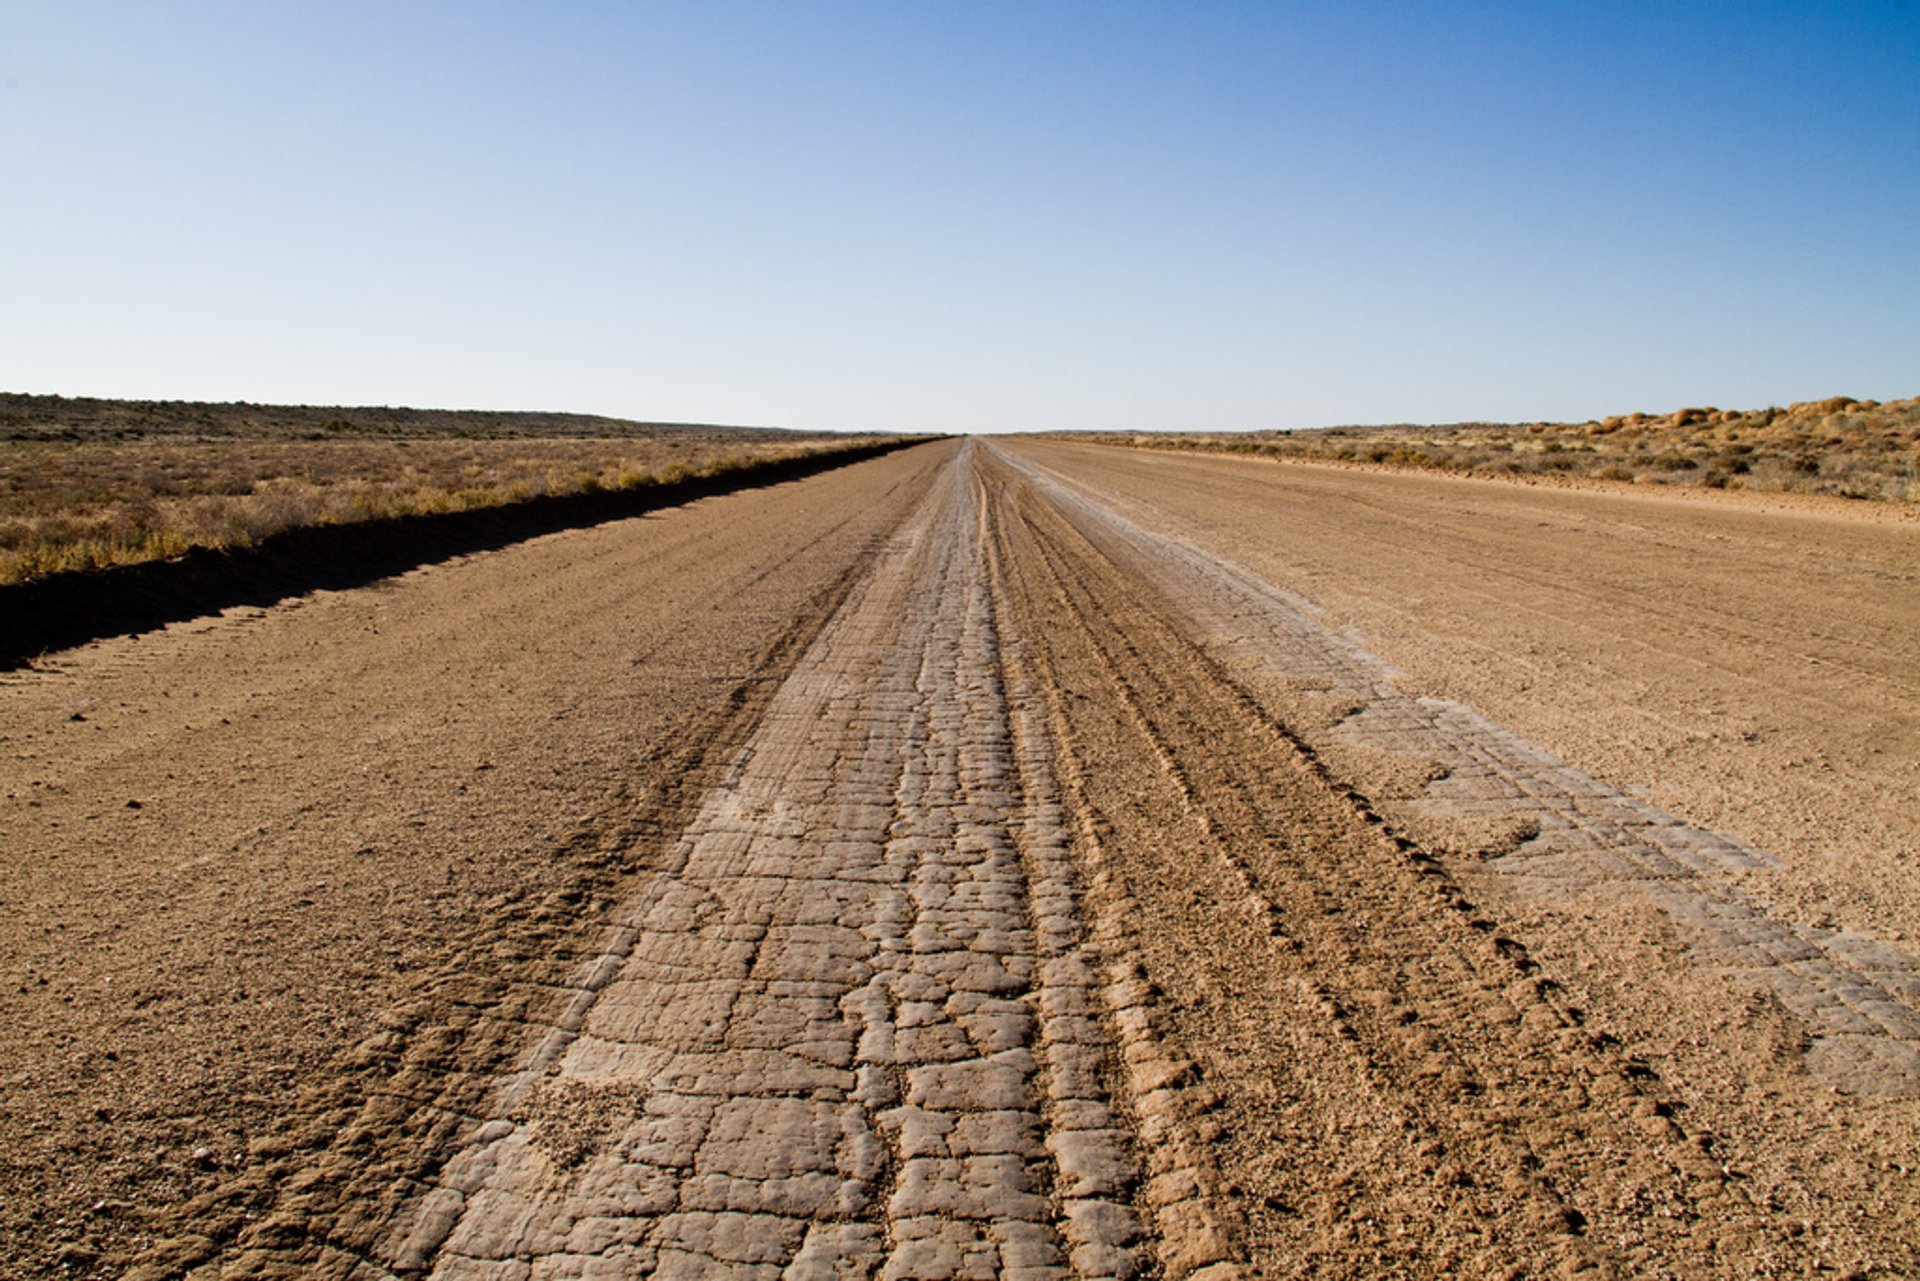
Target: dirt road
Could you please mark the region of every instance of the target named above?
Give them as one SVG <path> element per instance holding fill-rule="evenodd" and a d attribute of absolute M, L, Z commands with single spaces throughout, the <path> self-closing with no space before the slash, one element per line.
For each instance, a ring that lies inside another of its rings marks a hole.
<path fill-rule="evenodd" d="M 1920 1270 L 1920 968 L 1911 943 L 1920 527 L 1870 519 L 1363 477 L 1034 442 L 934 444 L 786 486 L 566 535 L 259 613 L 88 647 L 4 684 L 7 1018 L 24 1034 L 0 1054 L 3 1265 L 53 1274 L 507 1278 L 598 1276 L 1896 1275 Z M 1695 731 L 1755 738 L 1755 763 Z M 1819 753 L 1829 770 L 1789 770 L 1772 754 Z"/>

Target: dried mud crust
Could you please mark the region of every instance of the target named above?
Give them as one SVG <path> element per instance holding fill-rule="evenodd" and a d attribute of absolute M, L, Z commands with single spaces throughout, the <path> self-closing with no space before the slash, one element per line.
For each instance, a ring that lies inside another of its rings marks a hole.
<path fill-rule="evenodd" d="M 619 907 L 602 955 L 583 973 L 581 1006 L 535 1054 L 383 1252 L 392 1273 L 460 1277 L 626 1275 L 1135 1277 L 1156 1269 L 1154 1223 L 1204 1213 L 1189 1193 L 1139 1208 L 1134 1095 L 1159 1088 L 1158 1116 L 1187 1065 L 1138 1049 L 1147 996 L 1106 970 L 1088 932 L 1041 724 L 1011 715 L 980 489 L 963 463 L 889 549 L 782 688 L 729 777 L 709 795 L 667 864 Z M 1221 1234 L 1190 1244 L 1179 1274 L 1224 1261 L 1232 1244 Z"/>

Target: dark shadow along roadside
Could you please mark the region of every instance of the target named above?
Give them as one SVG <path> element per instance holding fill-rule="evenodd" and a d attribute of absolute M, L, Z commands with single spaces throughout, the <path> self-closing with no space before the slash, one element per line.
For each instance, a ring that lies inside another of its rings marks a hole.
<path fill-rule="evenodd" d="M 245 549 L 196 548 L 175 559 L 64 574 L 0 587 L 0 671 L 17 668 L 44 654 L 107 637 L 141 632 L 241 605 L 263 606 L 319 589 L 344 590 L 457 556 L 498 549 L 541 535 L 641 515 L 704 497 L 769 486 L 883 455 L 932 438 L 906 437 L 836 450 L 751 464 L 723 473 L 623 490 L 549 496 L 477 510 L 288 529 Z"/>

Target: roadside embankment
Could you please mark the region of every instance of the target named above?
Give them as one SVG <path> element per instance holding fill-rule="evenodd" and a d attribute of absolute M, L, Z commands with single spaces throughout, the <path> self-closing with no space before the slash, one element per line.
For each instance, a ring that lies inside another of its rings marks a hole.
<path fill-rule="evenodd" d="M 626 488 L 552 495 L 474 509 L 288 528 L 245 548 L 194 548 L 165 560 L 53 575 L 21 583 L 0 585 L 0 670 L 19 666 L 38 655 L 108 636 L 135 633 L 238 605 L 265 605 L 316 589 L 343 589 L 456 556 L 503 547 L 540 535 L 643 514 L 699 498 L 783 482 L 885 454 L 923 438 L 891 438 L 802 454 L 747 461 L 719 471 Z"/>

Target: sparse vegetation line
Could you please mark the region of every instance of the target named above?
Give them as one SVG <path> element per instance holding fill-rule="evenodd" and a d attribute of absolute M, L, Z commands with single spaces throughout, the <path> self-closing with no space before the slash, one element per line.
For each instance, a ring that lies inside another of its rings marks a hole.
<path fill-rule="evenodd" d="M 193 548 L 247 548 L 288 529 L 470 511 L 551 497 L 632 490 L 727 474 L 740 468 L 869 445 L 885 437 L 810 435 L 770 429 L 639 423 L 580 415 L 96 400 L 0 394 L 0 584 L 178 556 Z"/>
<path fill-rule="evenodd" d="M 804 477 L 898 450 L 930 438 L 890 437 L 841 442 L 840 447 L 764 457 L 640 486 L 543 495 L 522 501 L 441 513 L 414 513 L 359 521 L 293 526 L 247 547 L 196 547 L 177 557 L 116 566 L 97 572 L 68 572 L 0 586 L 0 671 L 99 637 L 142 631 L 238 605 L 264 605 L 320 588 L 343 590 L 457 555 L 502 548 L 537 535 L 624 518 L 703 497 Z"/>
<path fill-rule="evenodd" d="M 1625 483 L 1821 494 L 1892 502 L 1920 502 L 1920 397 L 1879 403 L 1839 396 L 1753 411 L 1690 407 L 1659 415 L 1636 413 L 1579 423 L 1347 426 L 1305 430 L 1215 434 L 1174 432 L 1077 434 L 1071 438 L 1132 447 L 1236 453 L 1272 458 L 1431 470 L 1528 480 L 1574 477 Z"/>

